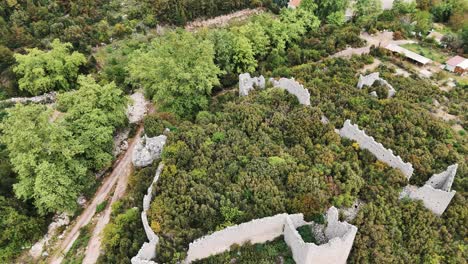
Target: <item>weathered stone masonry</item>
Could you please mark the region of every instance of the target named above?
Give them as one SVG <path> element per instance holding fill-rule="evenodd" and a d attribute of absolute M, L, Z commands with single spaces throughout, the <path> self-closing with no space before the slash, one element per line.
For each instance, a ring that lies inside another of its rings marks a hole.
<path fill-rule="evenodd" d="M 270 77 L 269 82 L 271 82 L 275 88 L 278 88 L 286 90 L 291 94 L 293 94 L 298 99 L 299 103 L 303 105 L 310 106 L 310 94 L 308 90 L 304 88 L 301 84 L 294 80 L 294 78 L 290 79 L 284 78 L 280 78 L 278 81 Z M 265 79 L 263 76 L 257 77 L 251 77 L 249 73 L 239 74 L 239 96 L 247 96 L 251 90 L 253 90 L 255 85 L 263 90 L 265 87 Z"/>
<path fill-rule="evenodd" d="M 355 236 L 357 231 L 356 227 L 345 222 L 338 222 L 338 211 L 335 207 L 331 207 L 327 213 L 327 225 L 324 229 L 325 244 L 319 245 L 304 242 L 302 238 L 296 229 L 301 226 L 311 224 L 304 221 L 302 214 L 280 214 L 270 217 L 259 219 L 233 226 L 227 228 L 196 240 L 190 244 L 185 262 L 190 263 L 195 260 L 201 259 L 230 250 L 230 246 L 234 244 L 243 244 L 249 241 L 254 244 L 267 242 L 283 235 L 286 242 L 292 251 L 294 260 L 299 264 L 313 263 L 322 264 L 338 264 L 345 263 L 352 247 Z"/>
<path fill-rule="evenodd" d="M 400 199 L 401 198 L 407 197 L 414 200 L 422 200 L 424 206 L 430 210 L 434 213 L 438 215 L 442 215 L 445 210 L 448 206 L 456 191 L 452 190 L 451 189 L 452 184 L 455 177 L 458 166 L 459 165 L 455 164 L 448 167 L 446 171 L 438 174 L 434 174 L 425 184 L 425 185 L 419 188 L 415 186 L 409 185 L 405 187 L 400 195 Z"/>
<path fill-rule="evenodd" d="M 140 249 L 137 255 L 132 258 L 131 261 L 132 264 L 155 264 L 156 262 L 150 260 L 156 257 L 156 246 L 159 242 L 159 238 L 154 232 L 151 228 L 148 222 L 147 215 L 147 211 L 149 210 L 152 198 L 152 194 L 153 186 L 158 180 L 161 173 L 164 167 L 164 163 L 160 163 L 158 167 L 154 178 L 151 184 L 148 189 L 146 194 L 143 199 L 143 210 L 141 214 L 141 217 L 146 235 L 149 241 L 144 243 Z"/>
<path fill-rule="evenodd" d="M 339 130 L 340 136 L 353 140 L 359 143 L 360 148 L 366 149 L 376 156 L 377 159 L 387 164 L 391 167 L 401 170 L 408 180 L 410 179 L 412 175 L 414 170 L 412 164 L 406 163 L 402 160 L 400 156 L 394 155 L 392 149 L 387 149 L 380 143 L 376 142 L 374 138 L 367 135 L 364 131 L 359 129 L 357 125 L 351 124 L 350 120 L 346 120 L 342 129 Z"/>
<path fill-rule="evenodd" d="M 358 89 L 362 89 L 364 85 L 365 86 L 369 86 L 370 87 L 377 81 L 388 88 L 388 98 L 392 97 L 395 95 L 396 91 L 387 81 L 379 77 L 379 72 L 375 72 L 365 76 L 361 75 L 360 74 L 359 80 L 357 86 Z M 374 93 L 376 96 L 376 92 L 371 92 Z"/>

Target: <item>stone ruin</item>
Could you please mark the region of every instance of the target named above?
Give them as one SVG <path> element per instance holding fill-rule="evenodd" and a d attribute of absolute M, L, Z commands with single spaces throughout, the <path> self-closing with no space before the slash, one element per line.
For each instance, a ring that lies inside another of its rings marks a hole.
<path fill-rule="evenodd" d="M 335 207 L 331 207 L 327 213 L 327 225 L 321 230 L 314 227 L 313 231 L 323 233 L 323 234 L 314 233 L 314 237 L 323 237 L 326 243 L 319 245 L 304 242 L 296 228 L 300 226 L 301 223 L 294 223 L 290 218 L 286 218 L 286 221 L 284 229 L 284 237 L 285 241 L 292 250 L 293 258 L 297 264 L 307 264 L 311 263 L 330 264 L 345 264 L 351 250 L 357 230 L 358 228 L 346 222 L 340 222 L 338 219 L 338 211 Z"/>
<path fill-rule="evenodd" d="M 308 106 L 310 105 L 310 94 L 308 90 L 304 88 L 301 84 L 294 80 L 294 78 L 289 79 L 285 78 L 280 78 L 278 81 L 273 78 L 268 79 L 273 85 L 273 87 L 283 89 L 294 95 L 298 100 L 300 104 Z M 256 77 L 251 77 L 249 73 L 239 74 L 239 96 L 247 96 L 252 89 L 256 86 L 264 90 L 266 84 L 264 76 Z"/>
<path fill-rule="evenodd" d="M 434 174 L 422 187 L 420 187 L 409 185 L 404 188 L 400 195 L 400 198 L 404 198 L 407 197 L 413 200 L 422 200 L 424 206 L 439 216 L 442 215 L 445 210 L 454 196 L 456 191 L 450 189 L 452 185 L 457 172 L 458 164 L 455 164 L 448 167 L 446 171 L 438 174 Z"/>
<path fill-rule="evenodd" d="M 147 113 L 148 109 L 149 102 L 146 100 L 142 92 L 136 92 L 130 96 L 132 103 L 128 105 L 126 112 L 127 117 L 129 121 L 129 123 L 137 123 L 141 121 Z"/>
<path fill-rule="evenodd" d="M 46 104 L 53 103 L 56 101 L 56 97 L 57 93 L 55 92 L 51 92 L 39 96 L 29 97 L 20 97 L 10 98 L 6 100 L 0 101 L 0 102 L 5 103 L 42 103 Z"/>
<path fill-rule="evenodd" d="M 379 160 L 387 164 L 391 167 L 401 170 L 408 180 L 410 179 L 414 171 L 413 167 L 411 163 L 406 163 L 402 160 L 400 156 L 394 155 L 392 149 L 387 149 L 380 143 L 376 142 L 374 138 L 367 135 L 364 131 L 359 129 L 357 125 L 353 125 L 349 119 L 345 121 L 343 128 L 338 131 L 341 137 L 347 138 L 355 141 L 359 144 L 360 148 L 369 150 Z"/>
<path fill-rule="evenodd" d="M 135 147 L 132 154 L 132 162 L 135 167 L 144 167 L 149 165 L 155 160 L 159 158 L 167 139 L 167 136 L 163 135 L 158 136 L 150 138 L 145 135 L 139 141 Z"/>
<path fill-rule="evenodd" d="M 396 92 L 392 85 L 390 85 L 387 81 L 379 77 L 379 72 L 375 72 L 365 76 L 361 75 L 360 74 L 359 80 L 357 86 L 358 89 L 362 89 L 365 85 L 371 87 L 376 81 L 385 86 L 388 88 L 388 97 L 386 98 L 390 98 L 394 96 Z M 375 91 L 374 91 L 370 94 L 375 97 L 377 95 Z"/>
<path fill-rule="evenodd" d="M 147 215 L 147 211 L 149 210 L 152 198 L 153 186 L 158 180 L 161 173 L 164 167 L 164 163 L 160 163 L 156 171 L 156 174 L 143 199 L 143 210 L 141 214 L 141 217 L 144 229 L 149 242 L 145 242 L 142 246 L 138 252 L 136 256 L 131 259 L 131 264 L 156 264 L 156 262 L 152 261 L 156 256 L 156 247 L 159 242 L 159 238 L 154 232 L 151 228 L 148 222 Z"/>
<path fill-rule="evenodd" d="M 420 187 L 409 185 L 404 188 L 400 195 L 400 199 L 407 197 L 413 200 L 422 200 L 425 207 L 427 208 L 439 216 L 443 214 L 456 192 L 450 190 L 459 165 L 455 164 L 448 167 L 446 171 L 438 174 L 434 174 L 425 184 L 424 186 Z M 373 137 L 366 135 L 364 131 L 360 130 L 357 125 L 352 125 L 350 120 L 346 120 L 342 129 L 338 130 L 339 136 L 354 140 L 359 143 L 360 148 L 366 149 L 376 156 L 377 159 L 387 164 L 391 167 L 401 170 L 408 180 L 409 180 L 412 175 L 414 170 L 412 164 L 403 162 L 400 156 L 394 156 L 392 149 L 386 149 L 382 144 L 375 141 Z"/>
<path fill-rule="evenodd" d="M 294 260 L 299 264 L 306 263 L 313 263 L 334 264 L 345 263 L 351 249 L 357 231 L 356 227 L 345 222 L 338 222 L 338 211 L 335 207 L 331 207 L 328 211 L 327 216 L 328 223 L 326 227 L 305 222 L 302 214 L 279 214 L 274 216 L 257 219 L 235 226 L 231 226 L 196 240 L 190 244 L 185 263 L 188 263 L 230 250 L 230 247 L 235 244 L 241 245 L 247 242 L 254 244 L 268 242 L 284 234 L 285 241 L 292 251 Z M 317 237 L 323 237 L 324 244 L 319 245 L 304 242 L 302 238 L 296 229 L 304 225 L 319 226 L 319 231 L 321 234 L 316 233 Z"/>
<path fill-rule="evenodd" d="M 266 82 L 264 77 L 262 76 L 258 77 L 254 77 L 252 78 L 249 73 L 239 74 L 239 95 L 242 96 L 246 96 L 249 94 L 250 90 L 254 90 L 255 86 L 261 88 L 259 89 L 264 89 L 265 87 Z"/>
<path fill-rule="evenodd" d="M 286 90 L 291 94 L 295 95 L 297 98 L 300 104 L 308 106 L 310 106 L 310 94 L 308 90 L 304 88 L 301 84 L 294 80 L 294 78 L 289 79 L 285 78 L 280 78 L 278 81 L 272 78 L 268 79 L 273 85 L 276 88 L 280 88 Z"/>

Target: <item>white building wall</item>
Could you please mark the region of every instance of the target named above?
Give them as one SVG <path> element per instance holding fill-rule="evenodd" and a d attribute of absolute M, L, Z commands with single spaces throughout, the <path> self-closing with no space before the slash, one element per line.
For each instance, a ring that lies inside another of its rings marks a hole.
<path fill-rule="evenodd" d="M 310 106 L 310 94 L 308 90 L 304 88 L 301 84 L 294 80 L 294 78 L 289 79 L 285 78 L 280 78 L 277 82 L 275 79 L 271 78 L 270 80 L 273 84 L 274 87 L 284 89 L 288 91 L 291 94 L 295 95 L 298 100 L 300 104 L 308 106 Z"/>

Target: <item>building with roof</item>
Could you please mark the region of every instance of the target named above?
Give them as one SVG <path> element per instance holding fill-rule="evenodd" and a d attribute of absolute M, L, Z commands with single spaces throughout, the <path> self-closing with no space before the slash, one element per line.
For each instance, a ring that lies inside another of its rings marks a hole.
<path fill-rule="evenodd" d="M 453 57 L 447 61 L 446 62 L 445 70 L 446 68 L 448 71 L 455 72 L 461 74 L 468 72 L 468 59 L 465 58 L 457 55 L 458 56 Z"/>
<path fill-rule="evenodd" d="M 395 44 L 389 44 L 384 48 L 386 49 L 391 51 L 391 52 L 400 54 L 404 56 L 408 59 L 414 62 L 416 62 L 420 64 L 425 65 L 432 62 L 432 60 L 416 53 L 402 47 Z"/>

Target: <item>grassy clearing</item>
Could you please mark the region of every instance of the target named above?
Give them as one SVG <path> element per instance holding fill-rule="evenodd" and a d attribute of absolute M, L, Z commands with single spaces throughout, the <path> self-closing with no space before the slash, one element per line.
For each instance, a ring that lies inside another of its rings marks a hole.
<path fill-rule="evenodd" d="M 440 63 L 444 63 L 448 59 L 448 55 L 445 54 L 438 49 L 437 48 L 422 46 L 418 44 L 412 43 L 410 44 L 406 44 L 400 45 L 403 47 L 414 52 L 426 57 L 434 61 L 436 61 Z"/>

